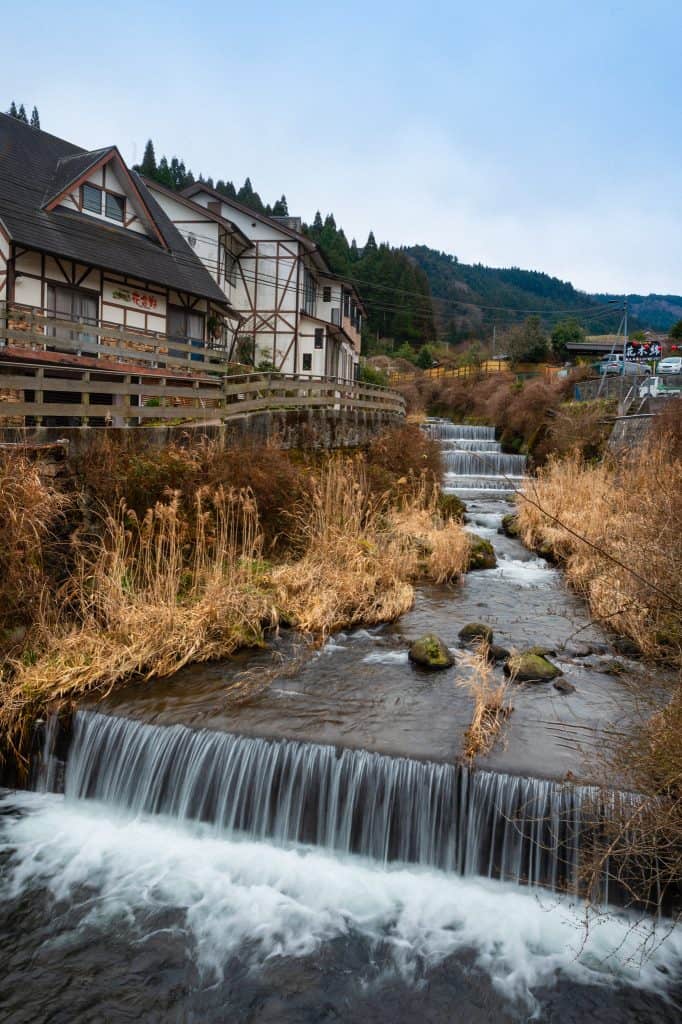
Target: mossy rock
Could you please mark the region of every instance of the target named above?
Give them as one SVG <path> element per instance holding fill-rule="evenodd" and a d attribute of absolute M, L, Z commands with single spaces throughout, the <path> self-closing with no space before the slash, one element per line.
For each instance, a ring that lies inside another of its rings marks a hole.
<path fill-rule="evenodd" d="M 514 538 L 519 535 L 519 526 L 518 515 L 514 513 L 507 513 L 502 519 L 499 532 L 506 536 Z"/>
<path fill-rule="evenodd" d="M 510 651 L 500 645 L 490 644 L 487 649 L 487 660 L 492 663 L 505 662 L 510 658 Z"/>
<path fill-rule="evenodd" d="M 460 629 L 458 634 L 460 642 L 466 645 L 470 645 L 482 641 L 492 644 L 493 640 L 493 630 L 486 624 L 475 622 L 467 624 Z"/>
<path fill-rule="evenodd" d="M 438 670 L 448 668 L 454 664 L 454 659 L 444 641 L 434 634 L 426 634 L 411 644 L 408 654 L 409 660 L 423 668 L 431 670 Z"/>
<path fill-rule="evenodd" d="M 533 645 L 525 650 L 523 653 L 528 654 L 534 654 L 545 658 L 549 655 L 555 655 L 556 651 L 554 648 L 541 645 Z"/>
<path fill-rule="evenodd" d="M 438 510 L 445 519 L 450 519 L 460 521 L 464 520 L 466 509 L 466 505 L 457 495 L 440 492 L 438 496 Z"/>
<path fill-rule="evenodd" d="M 549 682 L 562 674 L 560 669 L 543 656 L 532 652 L 526 651 L 511 656 L 504 665 L 505 674 L 512 677 L 514 681 L 519 683 L 528 682 Z"/>
<path fill-rule="evenodd" d="M 471 544 L 467 571 L 477 571 L 495 568 L 497 565 L 497 560 L 491 542 L 474 534 L 471 539 Z"/>

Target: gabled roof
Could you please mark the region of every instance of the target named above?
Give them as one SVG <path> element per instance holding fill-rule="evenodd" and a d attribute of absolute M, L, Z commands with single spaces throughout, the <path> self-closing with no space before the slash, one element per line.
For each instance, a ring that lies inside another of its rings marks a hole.
<path fill-rule="evenodd" d="M 243 251 L 253 246 L 253 242 L 238 226 L 228 219 L 203 206 L 184 194 L 184 191 L 179 192 L 169 188 L 152 179 L 140 175 L 141 179 L 150 191 L 157 191 L 175 200 L 189 209 L 202 215 L 204 219 L 212 220 L 224 227 L 230 234 L 239 240 L 243 247 Z"/>
<path fill-rule="evenodd" d="M 128 171 L 115 147 L 89 152 L 55 136 L 29 126 L 8 115 L 0 114 L 0 221 L 12 241 L 19 245 L 200 296 L 227 306 L 227 299 L 194 252 L 171 222 L 139 176 Z M 131 187 L 137 191 L 159 237 L 153 237 L 58 206 L 49 210 L 43 207 L 47 196 L 55 196 L 58 185 L 74 174 L 67 186 L 112 153 L 118 157 L 129 176 Z"/>
<path fill-rule="evenodd" d="M 299 242 L 311 256 L 315 258 L 321 271 L 325 273 L 330 272 L 327 260 L 317 244 L 306 235 L 282 223 L 281 219 L 271 217 L 259 212 L 231 197 L 227 196 L 204 183 L 197 182 L 181 191 L 181 195 L 191 198 L 203 192 L 250 217 L 272 227 L 283 234 Z"/>
<path fill-rule="evenodd" d="M 110 147 L 88 152 L 76 153 L 69 156 L 61 157 L 57 162 L 52 180 L 48 186 L 43 202 L 44 208 L 49 208 L 50 204 L 62 196 L 81 179 L 87 177 L 94 169 L 102 158 L 111 151 Z"/>

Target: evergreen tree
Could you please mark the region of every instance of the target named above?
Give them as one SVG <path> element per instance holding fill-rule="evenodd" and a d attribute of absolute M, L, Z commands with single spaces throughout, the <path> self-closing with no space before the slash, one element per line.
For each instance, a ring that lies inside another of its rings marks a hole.
<path fill-rule="evenodd" d="M 513 362 L 529 362 L 534 363 L 541 362 L 548 354 L 548 340 L 542 329 L 541 321 L 539 315 L 528 316 L 522 325 L 513 329 L 507 339 L 507 350 Z"/>
<path fill-rule="evenodd" d="M 272 208 L 272 216 L 278 216 L 285 217 L 289 215 L 288 207 L 286 198 L 283 194 L 274 204 Z"/>
<path fill-rule="evenodd" d="M 378 251 L 377 250 L 377 245 L 373 231 L 370 230 L 364 250 L 364 254 Z"/>
<path fill-rule="evenodd" d="M 354 263 L 358 261 L 359 255 L 357 243 L 355 238 L 352 238 L 349 251 L 349 256 L 350 262 Z"/>
<path fill-rule="evenodd" d="M 19 108 L 17 115 L 17 119 L 21 121 L 26 124 L 29 124 L 24 104 L 22 103 Z"/>
<path fill-rule="evenodd" d="M 318 210 L 315 215 L 313 223 L 313 231 L 321 232 L 323 227 L 323 223 L 320 211 Z"/>
<path fill-rule="evenodd" d="M 155 179 L 157 172 L 157 166 L 153 142 L 150 138 L 146 144 L 142 161 L 137 169 L 145 176 L 151 179 Z"/>
<path fill-rule="evenodd" d="M 38 109 L 34 106 L 31 114 L 30 123 L 30 127 L 40 130 L 40 121 Z"/>
<path fill-rule="evenodd" d="M 18 113 L 15 101 L 12 99 L 8 113 L 8 115 L 14 118 L 18 118 Z"/>
<path fill-rule="evenodd" d="M 682 320 L 675 323 L 670 329 L 669 336 L 677 341 L 678 340 L 682 340 Z"/>
<path fill-rule="evenodd" d="M 173 188 L 173 181 L 170 167 L 166 157 L 164 154 L 159 162 L 155 178 L 159 183 L 169 188 Z"/>

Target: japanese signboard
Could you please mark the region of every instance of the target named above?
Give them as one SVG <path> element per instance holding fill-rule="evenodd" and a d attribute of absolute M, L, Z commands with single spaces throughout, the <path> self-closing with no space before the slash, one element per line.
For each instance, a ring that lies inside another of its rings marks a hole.
<path fill-rule="evenodd" d="M 629 341 L 626 346 L 625 351 L 625 359 L 635 361 L 639 360 L 644 361 L 660 359 L 662 354 L 661 346 L 659 342 L 649 342 Z"/>

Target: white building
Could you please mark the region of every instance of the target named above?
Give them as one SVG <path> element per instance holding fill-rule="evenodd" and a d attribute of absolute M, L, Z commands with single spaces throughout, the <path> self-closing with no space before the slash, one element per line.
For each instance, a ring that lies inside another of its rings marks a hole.
<path fill-rule="evenodd" d="M 145 181 L 160 205 L 211 273 L 242 320 L 234 342 L 233 359 L 290 373 L 307 373 L 353 379 L 359 365 L 361 322 L 364 308 L 355 288 L 333 274 L 318 246 L 300 231 L 300 219 L 265 216 L 199 182 L 177 195 L 151 181 Z"/>

